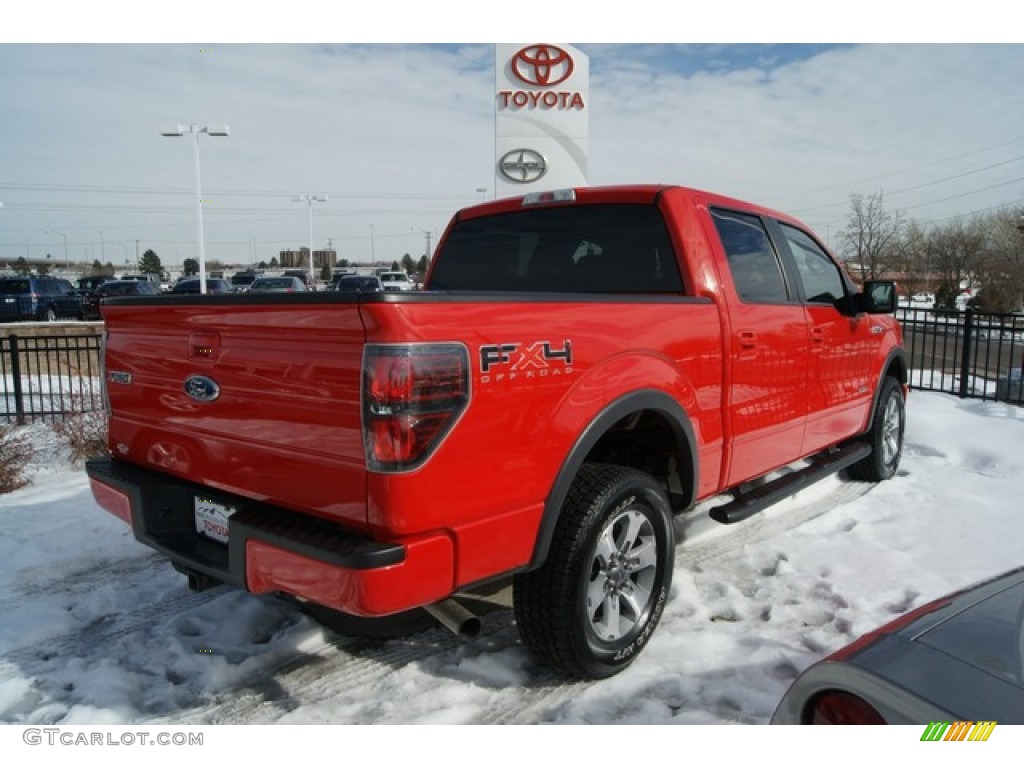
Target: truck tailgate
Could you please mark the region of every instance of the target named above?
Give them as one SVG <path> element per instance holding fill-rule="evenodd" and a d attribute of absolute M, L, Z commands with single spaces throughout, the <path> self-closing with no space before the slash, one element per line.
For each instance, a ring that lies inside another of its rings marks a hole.
<path fill-rule="evenodd" d="M 366 473 L 360 426 L 360 371 L 365 333 L 358 302 L 337 301 L 311 312 L 309 304 L 208 300 L 200 302 L 114 303 L 102 307 L 107 329 L 105 379 L 111 406 L 109 445 L 114 457 L 230 492 L 357 525 L 366 524 Z"/>

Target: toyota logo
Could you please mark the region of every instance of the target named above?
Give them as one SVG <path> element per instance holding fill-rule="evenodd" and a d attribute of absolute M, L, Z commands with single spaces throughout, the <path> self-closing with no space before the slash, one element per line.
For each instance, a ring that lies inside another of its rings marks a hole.
<path fill-rule="evenodd" d="M 220 394 L 220 387 L 214 380 L 208 377 L 200 375 L 193 375 L 186 379 L 184 383 L 184 392 L 192 399 L 199 402 L 211 402 L 217 399 Z"/>
<path fill-rule="evenodd" d="M 522 82 L 535 86 L 552 86 L 562 83 L 572 75 L 574 68 L 574 61 L 568 52 L 556 46 L 545 44 L 538 44 L 522 48 L 513 55 L 510 64 L 512 72 Z"/>
<path fill-rule="evenodd" d="M 547 172 L 547 161 L 539 152 L 529 149 L 515 149 L 504 154 L 499 162 L 499 168 L 503 176 L 510 181 L 517 183 L 528 183 L 536 181 L 542 177 Z"/>

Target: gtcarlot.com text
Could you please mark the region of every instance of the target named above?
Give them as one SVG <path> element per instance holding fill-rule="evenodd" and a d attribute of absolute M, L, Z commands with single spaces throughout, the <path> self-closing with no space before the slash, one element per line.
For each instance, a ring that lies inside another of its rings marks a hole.
<path fill-rule="evenodd" d="M 87 731 L 49 727 L 47 728 L 26 728 L 23 734 L 23 742 L 29 745 L 64 746 L 202 746 L 204 733 L 156 731 L 125 731 L 121 732 L 101 731 Z"/>

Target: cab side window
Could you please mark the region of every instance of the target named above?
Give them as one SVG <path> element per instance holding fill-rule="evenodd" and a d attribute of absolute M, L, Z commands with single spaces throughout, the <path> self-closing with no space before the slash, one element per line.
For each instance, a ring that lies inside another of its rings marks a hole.
<path fill-rule="evenodd" d="M 779 223 L 792 253 L 794 258 L 806 301 L 810 303 L 825 303 L 836 304 L 845 297 L 844 283 L 838 267 L 813 239 L 804 232 L 789 225 Z"/>
<path fill-rule="evenodd" d="M 744 303 L 784 303 L 788 301 L 787 290 L 773 245 L 759 217 L 734 211 L 712 210 L 712 216 L 724 249 L 731 274 L 739 296 Z"/>

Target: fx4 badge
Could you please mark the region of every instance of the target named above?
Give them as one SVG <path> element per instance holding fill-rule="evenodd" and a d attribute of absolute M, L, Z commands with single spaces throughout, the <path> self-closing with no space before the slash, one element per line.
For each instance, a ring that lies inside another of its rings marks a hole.
<path fill-rule="evenodd" d="M 572 344 L 570 340 L 562 340 L 560 348 L 555 348 L 550 341 L 514 342 L 481 346 L 479 351 L 480 359 L 481 383 L 497 382 L 504 380 L 531 379 L 572 373 Z"/>

